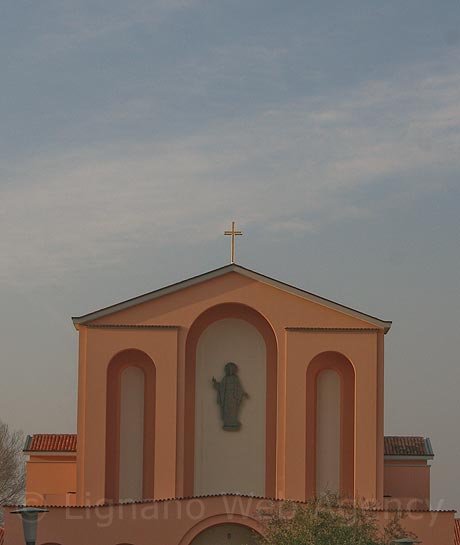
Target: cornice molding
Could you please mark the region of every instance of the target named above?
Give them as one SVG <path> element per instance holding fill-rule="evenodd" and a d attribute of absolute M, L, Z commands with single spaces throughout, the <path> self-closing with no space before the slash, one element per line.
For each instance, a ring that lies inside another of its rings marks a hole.
<path fill-rule="evenodd" d="M 377 333 L 383 330 L 376 328 L 341 328 L 303 327 L 285 327 L 285 330 L 291 332 L 309 332 L 332 333 L 338 332 L 355 333 Z"/>
<path fill-rule="evenodd" d="M 384 460 L 387 461 L 429 461 L 434 459 L 434 455 L 384 455 Z M 400 465 L 397 466 L 400 467 Z"/>
<path fill-rule="evenodd" d="M 149 330 L 168 329 L 177 330 L 181 327 L 177 325 L 146 325 L 124 324 L 90 324 L 86 326 L 89 329 L 124 329 L 145 330 Z"/>

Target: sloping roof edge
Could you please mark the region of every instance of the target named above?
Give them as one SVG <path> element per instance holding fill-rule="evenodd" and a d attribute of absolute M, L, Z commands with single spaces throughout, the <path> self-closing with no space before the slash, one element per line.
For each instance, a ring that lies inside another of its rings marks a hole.
<path fill-rule="evenodd" d="M 383 320 L 311 293 L 296 287 L 251 270 L 236 264 L 230 264 L 156 290 L 95 311 L 78 317 L 71 317 L 74 324 L 77 330 L 80 324 L 84 324 L 109 315 L 178 291 L 198 284 L 211 279 L 219 277 L 230 272 L 234 272 L 313 302 L 355 318 L 365 321 L 383 329 L 385 333 L 389 332 L 392 322 Z"/>

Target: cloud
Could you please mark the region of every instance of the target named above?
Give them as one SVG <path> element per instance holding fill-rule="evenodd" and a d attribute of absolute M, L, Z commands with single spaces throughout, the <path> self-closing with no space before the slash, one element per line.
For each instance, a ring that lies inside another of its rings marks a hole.
<path fill-rule="evenodd" d="M 156 26 L 178 12 L 194 8 L 200 4 L 202 0 L 131 0 L 127 2 L 123 0 L 111 0 L 110 4 L 103 0 L 50 0 L 44 4 L 37 6 L 38 12 L 32 20 L 39 21 L 45 16 L 46 25 L 42 26 L 34 24 L 29 29 L 28 39 L 21 49 L 27 50 L 27 54 L 42 60 L 46 60 L 81 45 L 87 45 L 93 41 L 140 26 Z M 25 25 L 22 19 L 16 23 L 20 29 Z M 24 20 L 30 19 L 30 12 Z"/>
<path fill-rule="evenodd" d="M 451 186 L 460 166 L 460 76 L 455 69 L 456 63 L 441 65 L 421 65 L 393 74 L 391 78 L 368 82 L 335 96 L 297 101 L 247 117 L 211 123 L 189 136 L 161 142 L 145 141 L 109 144 L 69 151 L 60 151 L 5 166 L 0 206 L 0 278 L 7 282 L 44 279 L 55 282 L 76 266 L 102 266 L 123 261 L 129 248 L 133 246 L 159 251 L 166 245 L 172 247 L 192 231 L 199 233 L 200 244 L 220 236 L 223 221 L 236 216 L 241 227 L 253 223 L 268 224 L 282 236 L 316 232 L 331 223 L 347 220 L 366 221 L 394 206 L 404 206 L 414 195 Z M 139 116 L 138 104 L 133 116 Z"/>

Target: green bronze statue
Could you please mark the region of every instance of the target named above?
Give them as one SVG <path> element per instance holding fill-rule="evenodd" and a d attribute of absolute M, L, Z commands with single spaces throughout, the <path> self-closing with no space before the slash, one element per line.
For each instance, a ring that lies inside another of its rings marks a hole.
<path fill-rule="evenodd" d="M 238 419 L 238 415 L 241 404 L 244 398 L 249 398 L 248 394 L 243 389 L 241 383 L 237 375 L 238 369 L 237 364 L 230 362 L 224 366 L 225 376 L 219 383 L 213 376 L 212 381 L 214 387 L 217 391 L 217 402 L 220 407 L 223 429 L 227 431 L 237 431 L 241 428 L 241 424 Z"/>

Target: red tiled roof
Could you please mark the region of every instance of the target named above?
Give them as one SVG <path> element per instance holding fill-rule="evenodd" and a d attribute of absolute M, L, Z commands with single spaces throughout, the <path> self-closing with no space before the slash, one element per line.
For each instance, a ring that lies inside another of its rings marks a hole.
<path fill-rule="evenodd" d="M 77 440 L 77 434 L 36 434 L 27 438 L 24 451 L 29 452 L 76 452 Z"/>
<path fill-rule="evenodd" d="M 429 440 L 422 437 L 404 436 L 386 436 L 384 439 L 384 452 L 386 456 L 432 456 L 433 454 Z M 36 434 L 32 436 L 28 436 L 24 451 L 29 452 L 76 452 L 77 438 L 77 434 Z"/>
<path fill-rule="evenodd" d="M 386 436 L 384 439 L 384 451 L 386 456 L 433 456 L 431 445 L 429 439 L 423 437 L 399 436 Z"/>
<path fill-rule="evenodd" d="M 460 545 L 460 519 L 455 519 L 454 524 L 455 524 L 454 529 L 454 545 Z"/>

